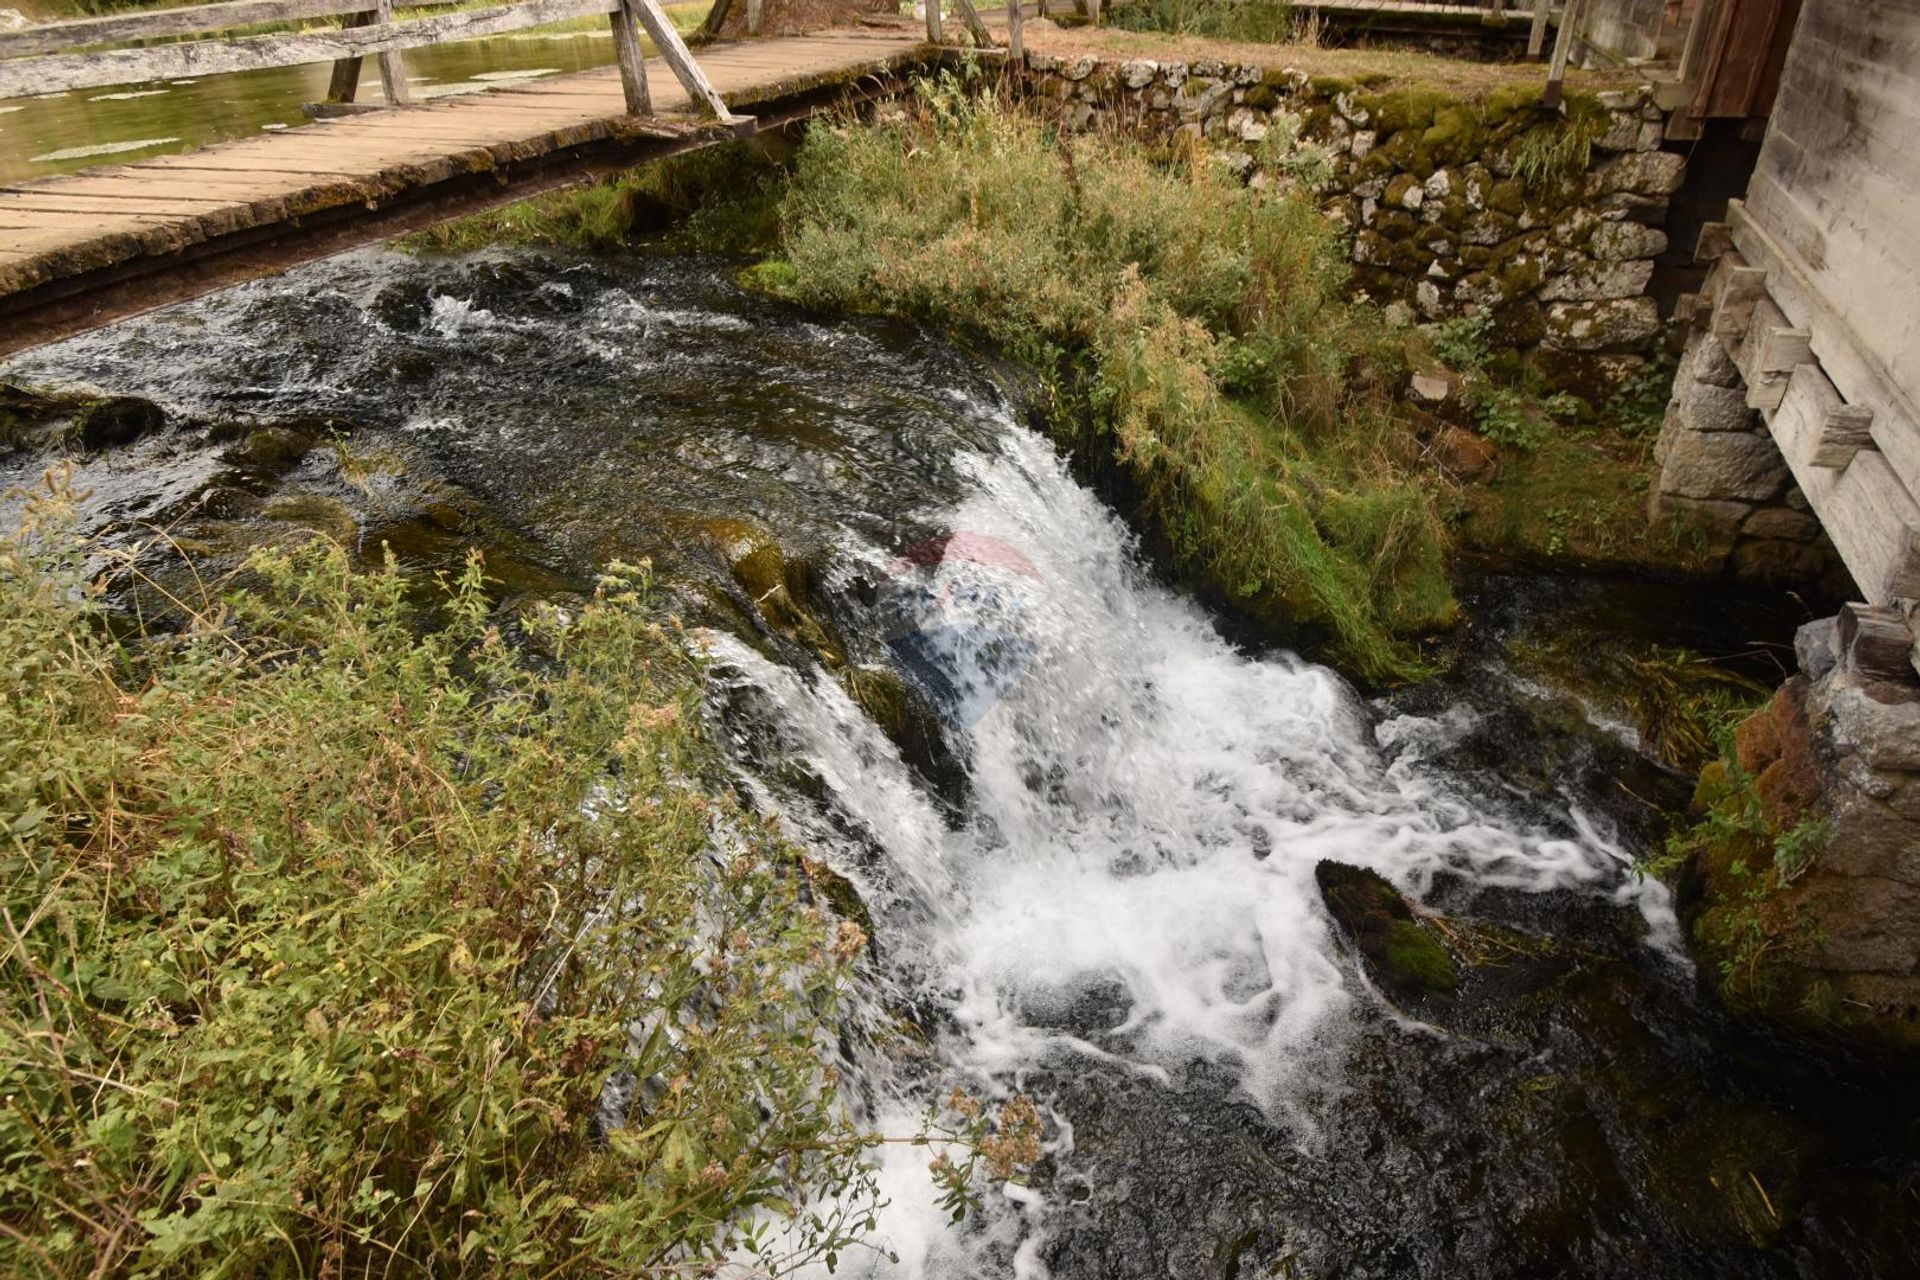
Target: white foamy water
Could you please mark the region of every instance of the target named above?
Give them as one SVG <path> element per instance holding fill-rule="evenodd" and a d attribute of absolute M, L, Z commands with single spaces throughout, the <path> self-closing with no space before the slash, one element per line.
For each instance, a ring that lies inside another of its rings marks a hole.
<path fill-rule="evenodd" d="M 1552 833 L 1477 806 L 1438 767 L 1472 719 L 1465 708 L 1437 718 L 1375 718 L 1334 672 L 1289 657 L 1247 658 L 1223 642 L 1196 607 L 1144 579 L 1121 524 L 1071 477 L 1044 442 L 1009 420 L 1001 453 L 967 460 L 972 494 L 942 521 L 956 536 L 935 564 L 869 546 L 852 553 L 919 603 L 922 632 L 963 637 L 929 646 L 958 688 L 970 790 L 964 820 L 952 828 L 883 738 L 827 676 L 802 677 L 721 636 L 711 643 L 723 670 L 758 690 L 787 753 L 804 761 L 831 794 L 836 822 L 808 801 L 762 795 L 813 848 L 836 847 L 880 922 L 885 988 L 926 994 L 954 1015 L 939 1045 L 943 1081 L 1005 1094 L 1033 1067 L 1089 1056 L 1171 1081 L 1197 1059 L 1226 1065 L 1270 1116 L 1284 1120 L 1367 993 L 1352 975 L 1313 880 L 1321 858 L 1372 868 L 1418 899 L 1444 871 L 1490 887 L 1585 890 L 1640 907 L 1659 946 L 1678 940 L 1664 888 L 1630 876 L 1627 855 L 1577 812 Z M 926 1184 L 924 1151 L 886 1156 L 881 1177 L 890 1200 L 871 1274 L 975 1275 L 983 1239 L 1022 1274 L 1041 1275 L 1034 1248 L 1047 1206 L 1021 1191 L 967 1241 L 948 1234 Z M 920 1103 L 906 1098 L 873 1120 L 910 1131 Z M 1086 996 L 1124 1013 L 1087 1026 Z"/>

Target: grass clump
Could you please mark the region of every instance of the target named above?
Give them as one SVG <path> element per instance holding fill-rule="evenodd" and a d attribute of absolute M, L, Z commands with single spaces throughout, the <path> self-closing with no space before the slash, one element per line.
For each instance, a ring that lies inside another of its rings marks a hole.
<path fill-rule="evenodd" d="M 775 233 L 775 197 L 786 145 L 776 136 L 695 149 L 603 180 L 565 188 L 437 225 L 405 238 L 401 243 L 414 250 L 463 252 L 503 244 L 534 245 L 601 251 L 625 248 L 644 236 L 669 232 L 676 248 L 710 252 L 741 253 L 770 245 Z"/>
<path fill-rule="evenodd" d="M 645 572 L 623 568 L 577 606 L 525 615 L 526 646 L 504 641 L 474 558 L 426 630 L 396 569 L 360 574 L 332 543 L 253 558 L 254 589 L 200 609 L 183 633 L 116 638 L 92 582 L 58 501 L 43 497 L 0 549 L 0 641 L 9 669 L 0 717 L 0 1274 L 334 1276 L 693 1274 L 731 1248 L 759 1254 L 769 1272 L 836 1247 L 858 1223 L 801 1214 L 783 1244 L 748 1219 L 792 1216 L 814 1191 L 862 1187 L 861 1138 L 843 1127 L 823 1047 L 861 932 L 818 911 L 786 848 L 726 798 L 698 724 L 699 667 L 670 632 L 648 619 Z M 626 1101 L 602 1101 L 609 1076 L 634 1082 Z"/>
<path fill-rule="evenodd" d="M 1174 561 L 1241 610 L 1297 638 L 1327 641 L 1336 657 L 1368 679 L 1400 678 L 1421 669 L 1406 636 L 1450 622 L 1457 609 L 1444 575 L 1446 536 L 1411 433 L 1391 410 L 1385 388 L 1399 376 L 1398 347 L 1375 311 L 1349 301 L 1345 259 L 1336 236 L 1307 198 L 1245 188 L 1197 149 L 1157 164 L 1143 148 L 1115 139 L 1068 136 L 948 81 L 924 90 L 917 110 L 888 124 L 816 126 L 801 150 L 780 207 L 782 260 L 753 277 L 808 305 L 905 313 L 980 337 L 1049 375 L 1056 432 L 1118 478 Z"/>
<path fill-rule="evenodd" d="M 1283 0 L 1137 0 L 1133 3 L 1117 5 L 1106 15 L 1110 24 L 1127 30 L 1260 43 L 1284 43 L 1298 38 L 1301 30 L 1291 4 Z"/>

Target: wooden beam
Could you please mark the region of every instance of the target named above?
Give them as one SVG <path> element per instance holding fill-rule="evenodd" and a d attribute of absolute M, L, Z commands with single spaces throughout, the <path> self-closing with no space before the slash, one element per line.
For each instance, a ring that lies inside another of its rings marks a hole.
<path fill-rule="evenodd" d="M 726 18 L 731 8 L 732 0 L 715 0 L 701 27 L 709 37 L 720 36 Z"/>
<path fill-rule="evenodd" d="M 387 101 L 394 105 L 406 105 L 412 102 L 412 93 L 408 82 L 404 56 L 398 49 L 386 49 L 377 53 L 377 61 Z M 374 26 L 390 26 L 392 22 L 392 0 L 377 0 L 374 22 Z"/>
<path fill-rule="evenodd" d="M 626 109 L 629 116 L 649 116 L 653 112 L 639 31 L 634 12 L 624 1 L 611 13 L 610 19 Z M 730 0 L 720 0 L 722 6 Z"/>
<path fill-rule="evenodd" d="M 1010 56 L 1016 63 L 1022 62 L 1024 58 L 1023 13 L 1022 0 L 1008 0 L 1008 48 Z"/>
<path fill-rule="evenodd" d="M 924 10 L 928 42 L 937 45 L 943 42 L 943 33 L 941 9 L 942 0 L 924 0 Z"/>
<path fill-rule="evenodd" d="M 1531 59 L 1539 59 L 1544 51 L 1550 0 L 1534 0 L 1528 41 L 1527 56 Z"/>
<path fill-rule="evenodd" d="M 747 35 L 757 37 L 763 33 L 764 14 L 763 0 L 747 0 L 746 23 Z"/>
<path fill-rule="evenodd" d="M 160 79 L 174 79 L 330 61 L 458 41 L 610 12 L 617 0 L 522 0 L 515 4 L 457 12 L 375 26 L 296 34 L 263 35 L 223 41 L 200 41 L 0 62 L 0 99 Z"/>
<path fill-rule="evenodd" d="M 1904 611 L 1892 606 L 1849 603 L 1841 606 L 1837 617 L 1836 646 L 1848 668 L 1871 679 L 1907 682 L 1912 678 L 1911 656 L 1915 641 Z"/>
<path fill-rule="evenodd" d="M 314 18 L 355 13 L 367 8 L 367 0 L 226 0 L 226 2 L 48 23 L 0 33 L 0 58 L 28 57 L 104 44 L 228 30 L 275 22 L 295 22 Z M 455 0 L 407 0 L 411 7 L 439 6 Z"/>
<path fill-rule="evenodd" d="M 710 114 L 718 121 L 732 125 L 750 124 L 752 117 L 738 116 L 732 113 L 693 58 L 688 48 L 655 0 L 626 0 L 637 20 L 652 39 L 662 58 L 681 83 L 695 107 Z"/>

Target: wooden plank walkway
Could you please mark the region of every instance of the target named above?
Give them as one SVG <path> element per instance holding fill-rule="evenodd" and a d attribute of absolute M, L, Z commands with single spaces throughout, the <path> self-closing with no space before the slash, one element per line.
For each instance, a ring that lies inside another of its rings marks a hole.
<path fill-rule="evenodd" d="M 603 160 L 600 171 L 727 135 L 695 114 L 683 88 L 660 59 L 647 60 L 654 115 L 628 117 L 616 66 L 319 122 L 135 163 L 106 166 L 0 188 L 0 314 L 0 350 L 16 349 L 86 326 L 89 316 L 71 302 L 89 290 L 218 253 L 223 242 L 286 241 L 316 217 L 333 224 L 460 186 L 481 196 L 445 205 L 440 217 L 529 193 L 504 182 L 516 169 L 554 172 L 574 154 Z M 749 113 L 765 105 L 779 121 L 794 117 L 778 108 L 804 100 L 817 108 L 820 94 L 938 56 L 912 27 L 899 30 L 849 30 L 703 47 L 698 62 L 733 110 Z M 314 253 L 281 252 L 279 266 L 345 246 L 337 235 L 316 241 Z M 29 315 L 49 297 L 68 300 L 62 315 L 36 324 Z M 94 309 L 93 324 L 139 307 L 125 304 Z M 182 296 L 176 288 L 144 304 Z M 501 180 L 476 185 L 475 175 Z"/>

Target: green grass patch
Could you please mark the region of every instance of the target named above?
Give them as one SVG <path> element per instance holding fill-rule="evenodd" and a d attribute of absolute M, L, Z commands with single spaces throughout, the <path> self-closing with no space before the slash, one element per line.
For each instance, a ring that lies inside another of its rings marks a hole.
<path fill-rule="evenodd" d="M 1249 190 L 1198 151 L 1162 158 L 1119 138 L 1069 137 L 950 80 L 924 89 L 916 110 L 888 123 L 817 125 L 800 151 L 780 203 L 780 259 L 749 277 L 809 306 L 902 313 L 984 340 L 1049 376 L 1056 432 L 1102 465 L 1119 464 L 1126 490 L 1177 564 L 1237 608 L 1298 639 L 1325 641 L 1336 658 L 1367 679 L 1396 679 L 1423 669 L 1407 637 L 1450 623 L 1458 611 L 1445 577 L 1447 536 L 1437 506 L 1438 483 L 1418 467 L 1418 446 L 1386 394 L 1400 374 L 1399 344 L 1373 309 L 1350 303 L 1343 246 L 1307 196 Z"/>

